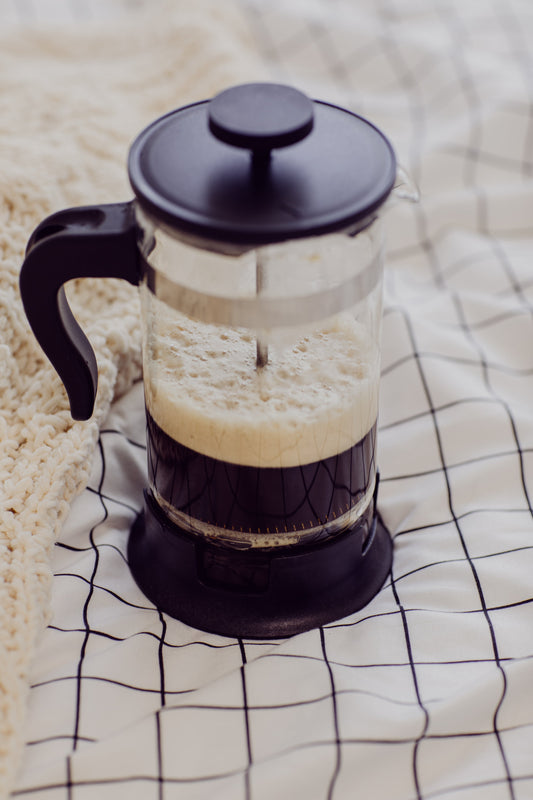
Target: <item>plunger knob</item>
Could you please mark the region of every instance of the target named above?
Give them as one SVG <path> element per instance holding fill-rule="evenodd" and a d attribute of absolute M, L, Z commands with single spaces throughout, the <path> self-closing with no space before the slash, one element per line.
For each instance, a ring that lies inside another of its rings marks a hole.
<path fill-rule="evenodd" d="M 289 86 L 270 83 L 250 83 L 229 88 L 216 96 L 209 102 L 208 113 L 209 127 L 214 136 L 221 141 L 234 146 L 251 150 L 253 161 L 268 161 L 269 154 L 272 149 L 285 147 L 296 143 L 306 137 L 313 129 L 313 102 L 303 93 Z"/>

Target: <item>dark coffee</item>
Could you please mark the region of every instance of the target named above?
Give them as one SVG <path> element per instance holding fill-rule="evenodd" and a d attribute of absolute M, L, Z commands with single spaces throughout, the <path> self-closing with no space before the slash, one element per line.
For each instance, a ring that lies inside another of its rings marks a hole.
<path fill-rule="evenodd" d="M 219 460 L 198 453 L 182 445 L 167 435 L 147 411 L 148 468 L 150 483 L 155 495 L 182 515 L 226 531 L 273 536 L 298 533 L 321 527 L 340 518 L 361 501 L 372 487 L 376 468 L 375 459 L 376 425 L 356 445 L 338 454 L 320 461 L 303 465 L 277 468 L 245 466 Z"/>

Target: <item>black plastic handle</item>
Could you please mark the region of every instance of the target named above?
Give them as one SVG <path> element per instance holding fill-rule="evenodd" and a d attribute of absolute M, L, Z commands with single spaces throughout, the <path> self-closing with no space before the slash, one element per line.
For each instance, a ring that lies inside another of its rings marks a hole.
<path fill-rule="evenodd" d="M 82 207 L 64 210 L 48 217 L 35 229 L 28 242 L 20 276 L 20 292 L 27 317 L 33 331 L 42 348 L 63 381 L 69 397 L 72 418 L 85 421 L 92 415 L 97 391 L 97 365 L 93 349 L 74 317 L 67 301 L 63 284 L 71 279 L 85 277 L 105 277 L 122 278 L 136 286 L 140 280 L 139 258 L 133 204 L 128 202 L 110 205 Z"/>

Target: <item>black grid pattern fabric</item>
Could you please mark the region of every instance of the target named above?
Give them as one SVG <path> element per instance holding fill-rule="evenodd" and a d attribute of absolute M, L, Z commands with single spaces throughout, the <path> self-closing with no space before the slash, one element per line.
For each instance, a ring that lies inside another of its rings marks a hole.
<path fill-rule="evenodd" d="M 262 61 L 274 79 L 293 83 L 313 96 L 350 107 L 385 130 L 422 195 L 419 205 L 397 202 L 387 210 L 388 257 L 385 284 L 381 397 L 378 439 L 380 511 L 395 540 L 392 574 L 372 603 L 350 617 L 284 641 L 234 640 L 198 632 L 159 612 L 136 588 L 125 561 L 128 532 L 141 505 L 146 476 L 145 420 L 141 384 L 117 402 L 101 434 L 89 487 L 75 504 L 54 554 L 53 617 L 41 641 L 33 671 L 25 756 L 14 797 L 47 800 L 86 800 L 100 798 L 269 800 L 274 797 L 313 800 L 525 800 L 533 795 L 533 5 L 527 0 L 357 0 L 301 0 L 293 3 L 241 0 L 242 11 Z"/>

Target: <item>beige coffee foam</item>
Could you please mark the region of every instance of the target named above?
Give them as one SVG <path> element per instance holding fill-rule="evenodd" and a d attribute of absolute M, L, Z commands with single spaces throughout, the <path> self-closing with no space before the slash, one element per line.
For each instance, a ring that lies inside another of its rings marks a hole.
<path fill-rule="evenodd" d="M 221 327 L 197 322 L 160 307 L 152 319 L 157 328 L 157 335 L 146 349 L 145 375 L 147 406 L 158 425 L 176 441 L 204 455 L 238 464 L 261 467 L 286 467 L 307 464 L 342 452 L 357 443 L 376 423 L 378 398 L 378 369 L 376 347 L 365 328 L 348 313 L 339 314 L 311 332 L 307 332 L 284 348 L 269 346 L 269 363 L 259 370 L 256 365 L 256 339 L 252 331 Z"/>

